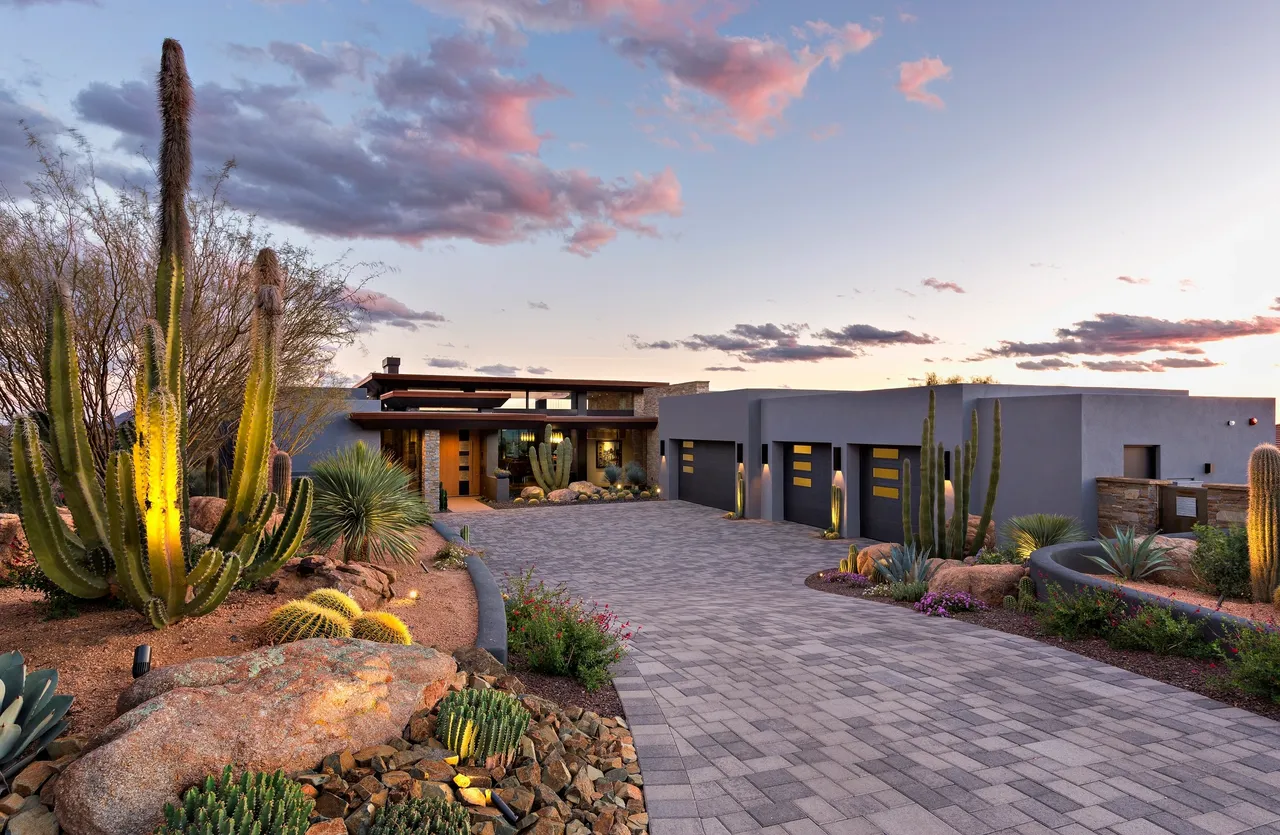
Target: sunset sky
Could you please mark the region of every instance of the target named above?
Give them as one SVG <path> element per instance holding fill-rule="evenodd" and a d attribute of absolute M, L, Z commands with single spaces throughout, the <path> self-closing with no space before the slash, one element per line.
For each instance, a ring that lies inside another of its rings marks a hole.
<path fill-rule="evenodd" d="M 195 148 L 199 169 L 238 159 L 228 196 L 289 240 L 394 266 L 361 296 L 372 317 L 360 345 L 340 357 L 343 372 L 360 375 L 395 353 L 406 371 L 450 370 L 677 381 L 708 378 L 714 387 L 870 388 L 905 384 L 927 372 L 993 375 L 1002 382 L 1190 388 L 1196 394 L 1280 395 L 1280 49 L 1280 1 L 1250 0 L 1216 4 L 1178 0 L 915 0 L 901 3 L 848 0 L 224 0 L 0 1 L 0 182 L 13 191 L 35 168 L 16 120 L 52 138 L 69 126 L 82 129 L 109 174 L 144 171 L 137 149 L 155 150 L 157 129 L 152 82 L 163 37 L 181 39 L 196 88 Z"/>

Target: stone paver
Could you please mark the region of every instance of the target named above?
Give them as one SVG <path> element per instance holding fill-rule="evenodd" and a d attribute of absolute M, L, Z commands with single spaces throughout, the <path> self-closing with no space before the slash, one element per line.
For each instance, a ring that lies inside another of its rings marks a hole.
<path fill-rule="evenodd" d="M 1106 833 L 1110 835 L 1280 833 L 1280 724 L 1035 641 L 884 605 L 815 592 L 802 586 L 808 573 L 835 565 L 849 543 L 820 541 L 810 529 L 786 523 L 723 520 L 717 511 L 677 502 L 643 504 L 448 515 L 451 525 L 467 523 L 498 574 L 536 564 L 538 577 L 564 583 L 584 598 L 604 602 L 643 628 L 616 682 L 634 730 L 654 835 L 798 835 Z"/>

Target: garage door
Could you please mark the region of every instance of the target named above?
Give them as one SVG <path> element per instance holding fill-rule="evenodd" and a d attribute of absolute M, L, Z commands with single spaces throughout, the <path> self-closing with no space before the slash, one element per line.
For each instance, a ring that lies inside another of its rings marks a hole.
<path fill-rule="evenodd" d="M 889 542 L 902 542 L 903 535 L 900 474 L 903 461 L 910 461 L 912 473 L 912 492 L 911 509 L 913 530 L 917 525 L 920 484 L 920 447 L 878 447 L 866 446 L 861 449 L 860 513 L 862 537 Z"/>
<path fill-rule="evenodd" d="M 808 444 L 788 443 L 784 445 L 784 516 L 786 520 L 824 529 L 828 528 L 831 523 L 832 449 L 830 444 Z"/>
<path fill-rule="evenodd" d="M 684 440 L 679 442 L 679 456 L 678 499 L 694 503 L 731 511 L 735 509 L 736 476 L 736 448 L 734 442 Z"/>

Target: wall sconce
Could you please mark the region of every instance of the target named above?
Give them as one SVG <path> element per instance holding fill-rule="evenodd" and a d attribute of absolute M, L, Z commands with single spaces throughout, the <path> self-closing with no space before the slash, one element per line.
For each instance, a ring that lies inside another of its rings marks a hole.
<path fill-rule="evenodd" d="M 840 473 L 842 470 L 842 447 L 836 445 L 833 449 L 833 469 L 835 473 Z"/>
<path fill-rule="evenodd" d="M 1253 426 L 1258 425 L 1258 420 L 1255 416 L 1248 419 L 1248 425 Z"/>
<path fill-rule="evenodd" d="M 1213 464 L 1210 462 L 1206 462 L 1204 465 L 1204 474 L 1213 474 Z"/>
<path fill-rule="evenodd" d="M 660 456 L 665 457 L 666 443 L 665 439 L 660 439 Z"/>
<path fill-rule="evenodd" d="M 741 466 L 744 462 L 744 446 L 740 443 L 736 443 L 736 463 Z"/>
<path fill-rule="evenodd" d="M 948 450 L 944 450 L 944 481 L 951 481 L 951 451 Z"/>
<path fill-rule="evenodd" d="M 768 466 L 769 462 L 769 444 L 764 442 L 761 446 L 761 458 L 762 466 Z"/>

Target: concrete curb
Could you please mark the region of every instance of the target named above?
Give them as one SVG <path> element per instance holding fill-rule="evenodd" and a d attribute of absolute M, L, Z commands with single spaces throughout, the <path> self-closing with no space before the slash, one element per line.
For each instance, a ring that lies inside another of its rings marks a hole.
<path fill-rule="evenodd" d="M 476 593 L 478 609 L 478 627 L 476 645 L 492 654 L 504 667 L 508 662 L 507 629 L 505 606 L 501 592 L 492 573 L 481 558 L 470 556 L 464 560 Z M 456 531 L 436 518 L 431 526 L 448 542 L 470 547 Z"/>
<path fill-rule="evenodd" d="M 1215 638 L 1229 638 L 1242 629 L 1258 629 L 1267 627 L 1250 620 L 1129 588 L 1106 579 L 1101 567 L 1086 558 L 1090 556 L 1102 556 L 1105 552 L 1096 541 L 1057 544 L 1033 551 L 1029 561 L 1030 575 L 1036 583 L 1037 597 L 1042 600 L 1047 598 L 1049 584 L 1055 584 L 1068 594 L 1078 594 L 1087 589 L 1097 589 L 1108 592 L 1119 591 L 1120 596 L 1133 608 L 1144 605 L 1152 605 L 1164 607 L 1195 622 L 1200 622 L 1208 635 Z M 1194 534 L 1172 534 L 1176 538 L 1193 538 Z"/>

